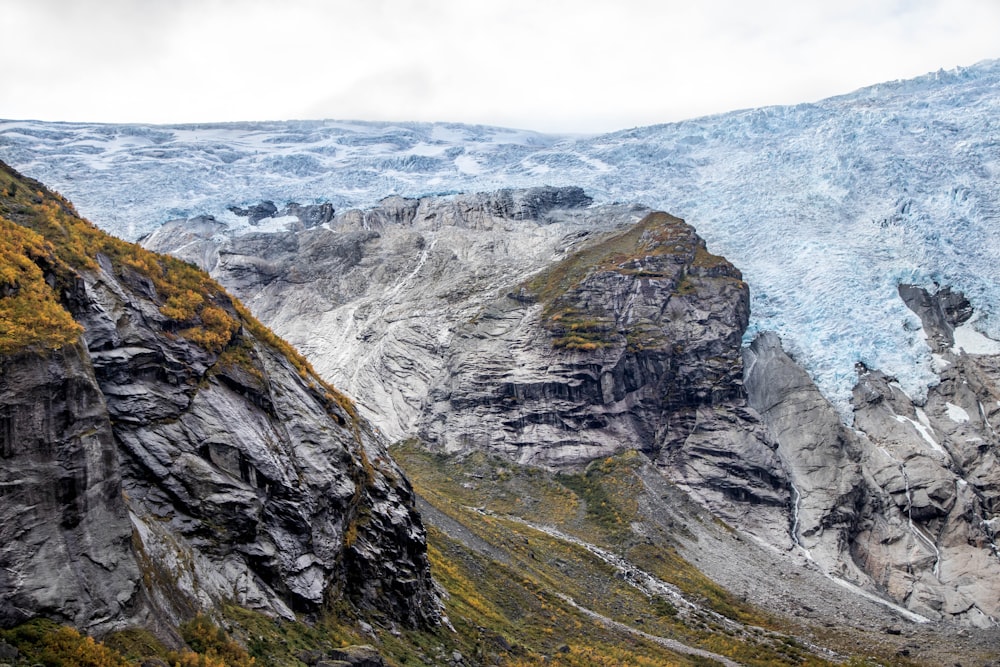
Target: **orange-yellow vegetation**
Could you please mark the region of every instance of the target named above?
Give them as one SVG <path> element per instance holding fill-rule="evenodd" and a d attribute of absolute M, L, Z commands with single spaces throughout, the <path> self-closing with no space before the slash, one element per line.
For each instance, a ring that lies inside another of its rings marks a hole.
<path fill-rule="evenodd" d="M 7 168 L 0 169 L 3 191 L 0 201 L 0 212 L 16 223 L 35 232 L 51 244 L 52 253 L 61 261 L 57 287 L 69 287 L 77 271 L 98 269 L 98 257 L 105 256 L 118 276 L 128 281 L 133 274 L 152 281 L 162 314 L 173 322 L 173 327 L 180 335 L 213 352 L 221 351 L 239 328 L 237 321 L 228 296 L 207 274 L 196 267 L 178 259 L 150 252 L 136 244 L 123 241 L 103 232 L 79 216 L 70 204 L 60 196 L 40 188 L 26 187 L 23 178 Z"/>
<path fill-rule="evenodd" d="M 171 654 L 170 661 L 180 667 L 251 667 L 256 662 L 244 648 L 232 640 L 225 631 L 203 615 L 199 615 L 180 626 L 181 635 L 191 649 L 178 653 Z"/>
<path fill-rule="evenodd" d="M 40 664 L 49 667 L 129 667 L 141 665 L 149 657 L 165 660 L 171 667 L 253 667 L 256 663 L 254 658 L 241 646 L 231 639 L 227 633 L 203 616 L 199 616 L 178 628 L 187 646 L 179 651 L 168 651 L 150 635 L 151 642 L 146 642 L 125 651 L 129 656 L 88 636 L 82 635 L 73 628 L 59 625 L 49 620 L 37 618 L 9 630 L 0 631 L 0 639 L 12 645 L 22 653 L 18 664 Z"/>
<path fill-rule="evenodd" d="M 125 282 L 136 279 L 147 280 L 152 283 L 161 314 L 170 321 L 169 330 L 211 352 L 220 353 L 231 345 L 242 324 L 259 341 L 276 349 L 289 360 L 320 398 L 325 398 L 329 410 L 338 407 L 356 422 L 357 412 L 351 400 L 320 378 L 307 360 L 290 345 L 257 320 L 239 301 L 232 297 L 206 273 L 195 266 L 176 258 L 151 252 L 136 244 L 117 239 L 80 217 L 68 201 L 0 163 L 0 214 L 13 222 L 12 226 L 28 233 L 31 247 L 44 247 L 54 260 L 56 289 L 71 287 L 79 270 L 98 270 L 98 257 L 106 258 L 117 275 Z M 50 348 L 61 346 L 79 335 L 79 327 L 51 295 L 47 305 L 42 305 L 36 313 L 44 316 L 46 325 L 36 329 L 35 339 L 25 335 L 21 329 L 0 321 L 0 354 L 5 349 L 16 350 L 33 343 Z M 13 274 L 21 264 L 10 264 L 4 256 L 0 275 Z M 32 303 L 39 302 L 40 295 L 36 294 Z M 37 282 L 39 290 L 45 285 Z"/>
<path fill-rule="evenodd" d="M 39 264 L 54 264 L 53 248 L 41 236 L 0 217 L 0 353 L 5 355 L 28 349 L 57 349 L 75 341 L 83 329 L 62 306 L 45 280 L 45 276 Z"/>
<path fill-rule="evenodd" d="M 42 619 L 35 619 L 20 626 L 0 632 L 0 638 L 19 649 L 24 664 L 42 664 L 48 667 L 128 667 L 129 663 L 118 653 L 107 648 L 90 637 L 81 635 L 74 629 Z"/>

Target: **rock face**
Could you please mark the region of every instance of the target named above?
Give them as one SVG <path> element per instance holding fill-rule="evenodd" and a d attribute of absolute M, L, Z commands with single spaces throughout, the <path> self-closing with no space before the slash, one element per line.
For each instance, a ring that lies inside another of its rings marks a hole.
<path fill-rule="evenodd" d="M 751 405 L 760 412 L 774 438 L 792 485 L 795 502 L 791 535 L 798 545 L 828 572 L 884 594 L 925 618 L 954 620 L 982 627 L 992 625 L 1000 612 L 998 582 L 1000 558 L 996 543 L 997 472 L 996 458 L 1000 357 L 969 353 L 955 346 L 955 330 L 973 315 L 963 295 L 942 288 L 935 295 L 915 286 L 901 286 L 900 295 L 921 318 L 934 353 L 941 382 L 930 389 L 925 403 L 916 404 L 891 377 L 861 365 L 853 399 L 854 429 L 846 429 L 803 371 L 784 353 L 775 334 L 760 335 L 748 349 L 746 385 Z"/>
<path fill-rule="evenodd" d="M 875 370 L 863 369 L 854 392 L 855 424 L 867 442 L 864 464 L 871 481 L 873 511 L 853 547 L 855 557 L 894 598 L 904 600 L 910 608 L 930 617 L 957 617 L 979 625 L 991 624 L 1000 614 L 1000 553 L 996 545 L 997 511 L 1000 506 L 1000 469 L 997 465 L 997 427 L 1000 421 L 1000 358 L 966 342 L 972 310 L 965 297 L 946 288 L 933 293 L 904 285 L 899 292 L 921 319 L 928 336 L 940 382 L 929 389 L 926 401 L 920 405 L 907 396 L 892 379 Z"/>
<path fill-rule="evenodd" d="M 352 396 L 363 397 L 358 406 L 392 441 L 412 434 L 430 386 L 444 374 L 445 352 L 456 326 L 472 318 L 484 303 L 492 302 L 520 277 L 537 271 L 589 238 L 637 221 L 647 211 L 627 206 L 585 208 L 591 200 L 578 188 L 538 188 L 529 190 L 421 199 L 387 198 L 375 209 L 343 211 L 323 227 L 267 233 L 241 229 L 226 236 L 222 223 L 206 224 L 203 219 L 170 222 L 143 242 L 149 248 L 173 253 L 210 271 L 281 335 L 314 361 L 318 371 Z"/>
<path fill-rule="evenodd" d="M 68 206 L 29 181 L 20 192 L 41 192 L 42 214 L 19 200 L 4 208 L 19 211 L 17 221 L 45 232 L 50 217 L 97 254 L 95 262 L 67 275 L 51 275 L 50 284 L 73 286 L 61 294 L 64 306 L 85 329 L 80 344 L 41 354 L 31 351 L 3 358 L 0 473 L 4 490 L 0 621 L 11 623 L 36 614 L 53 614 L 98 632 L 156 618 L 168 625 L 228 601 L 291 619 L 295 612 L 316 612 L 333 601 L 344 600 L 363 614 L 410 626 L 436 625 L 441 609 L 429 574 L 424 533 L 408 483 L 386 453 L 382 440 L 347 398 L 318 379 L 305 361 L 237 306 L 216 286 L 192 269 L 103 237 L 74 216 Z M 188 289 L 167 300 L 163 295 L 173 280 Z M 178 315 L 186 303 L 202 304 L 201 315 Z M 68 258 L 75 249 L 63 250 L 55 238 L 55 254 Z"/>
<path fill-rule="evenodd" d="M 103 268 L 88 289 L 89 303 L 80 318 L 121 450 L 124 493 L 142 546 L 142 566 L 179 586 L 157 589 L 162 605 L 195 611 L 230 596 L 245 605 L 289 617 L 296 611 L 316 611 L 330 595 L 342 596 L 411 624 L 433 621 L 434 607 L 419 520 L 413 511 L 410 491 L 367 424 L 302 380 L 296 368 L 281 354 L 244 329 L 234 343 L 246 358 L 234 359 L 207 354 L 184 340 L 160 335 L 155 304 L 136 300 L 129 289 Z"/>
<path fill-rule="evenodd" d="M 747 287 L 730 262 L 710 254 L 691 227 L 675 218 L 638 207 L 593 207 L 579 190 L 536 189 L 415 200 L 392 197 L 370 210 L 341 212 L 322 227 L 261 234 L 177 221 L 157 232 L 146 243 L 200 262 L 361 401 L 362 408 L 391 439 L 417 436 L 430 447 L 453 453 L 486 449 L 527 465 L 577 469 L 593 460 L 628 449 L 641 450 L 667 478 L 728 523 L 787 554 L 789 566 L 817 568 L 851 590 L 897 603 L 911 619 L 944 619 L 985 626 L 1000 616 L 995 533 L 1000 528 L 995 425 L 1000 415 L 1000 349 L 971 331 L 972 308 L 960 293 L 901 286 L 899 295 L 921 318 L 941 381 L 918 406 L 885 374 L 859 366 L 852 427 L 847 425 L 773 334 L 763 334 L 741 351 L 748 315 Z"/>
<path fill-rule="evenodd" d="M 30 353 L 0 359 L 0 481 L 3 498 L 0 515 L 0 624 L 8 627 L 40 613 L 97 633 L 141 611 L 141 576 L 132 549 L 132 529 L 123 497 L 113 432 L 104 400 L 83 344 L 75 344 L 46 355 Z"/>
<path fill-rule="evenodd" d="M 745 384 L 750 404 L 762 417 L 770 434 L 776 442 L 782 468 L 787 471 L 792 497 L 790 536 L 795 543 L 821 562 L 826 570 L 854 578 L 863 577 L 850 559 L 843 559 L 843 551 L 854 535 L 864 491 L 860 464 L 861 450 L 855 435 L 841 423 L 839 416 L 818 390 L 805 371 L 783 351 L 778 337 L 772 333 L 763 333 L 745 351 Z"/>
<path fill-rule="evenodd" d="M 424 440 L 445 450 L 492 449 L 525 464 L 572 468 L 626 449 L 641 449 L 670 477 L 727 517 L 734 501 L 783 508 L 788 498 L 781 466 L 758 418 L 747 408 L 743 390 L 740 339 L 748 318 L 748 290 L 738 271 L 724 259 L 710 254 L 691 226 L 664 213 L 651 213 L 631 228 L 570 255 L 483 309 L 472 322 L 458 329 L 449 351 L 446 379 L 430 393 L 430 406 L 420 425 Z"/>
<path fill-rule="evenodd" d="M 748 290 L 733 265 L 709 253 L 692 228 L 679 220 L 638 207 L 593 207 L 579 188 L 540 188 L 416 200 L 392 197 L 371 210 L 342 212 L 324 228 L 267 234 L 220 232 L 198 221 L 170 223 L 146 240 L 146 245 L 201 263 L 316 363 L 318 368 L 360 399 L 361 407 L 392 440 L 419 434 L 446 450 L 488 446 L 527 464 L 577 466 L 609 453 L 638 447 L 652 456 L 666 473 L 725 516 L 789 542 L 779 515 L 790 502 L 785 476 L 769 438 L 743 396 L 740 339 L 748 318 Z M 745 512 L 746 503 L 754 503 L 759 511 Z"/>

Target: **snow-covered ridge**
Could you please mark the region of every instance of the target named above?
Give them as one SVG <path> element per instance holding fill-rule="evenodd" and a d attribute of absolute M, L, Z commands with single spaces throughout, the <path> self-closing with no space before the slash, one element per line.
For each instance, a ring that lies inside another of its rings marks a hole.
<path fill-rule="evenodd" d="M 897 283 L 948 284 L 966 293 L 980 315 L 975 325 L 992 338 L 1000 338 L 1000 275 L 994 264 L 1000 253 L 1000 188 L 1000 60 L 875 86 L 812 104 L 747 110 L 593 137 L 563 137 L 481 126 L 317 121 L 170 126 L 136 126 L 0 121 L 0 158 L 69 196 L 85 216 L 121 236 L 136 238 L 169 219 L 205 213 L 221 214 L 227 207 L 261 201 L 331 202 L 337 207 L 370 205 L 388 194 L 415 195 L 547 184 L 583 186 L 598 202 L 629 201 L 664 209 L 693 223 L 714 252 L 723 254 L 743 270 L 752 290 L 752 331 L 774 329 L 844 413 L 858 360 L 896 376 L 907 393 L 919 397 L 934 378 L 919 322 L 896 295 Z"/>

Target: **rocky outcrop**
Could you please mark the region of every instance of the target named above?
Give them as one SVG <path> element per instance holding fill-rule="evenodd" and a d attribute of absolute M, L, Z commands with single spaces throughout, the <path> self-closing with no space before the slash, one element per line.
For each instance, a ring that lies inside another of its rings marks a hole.
<path fill-rule="evenodd" d="M 883 594 L 925 618 L 954 620 L 982 627 L 992 625 L 1000 614 L 1000 592 L 995 584 L 1000 568 L 996 537 L 997 522 L 996 421 L 1000 416 L 997 399 L 1000 394 L 1000 359 L 995 356 L 969 353 L 955 345 L 956 330 L 974 314 L 963 295 L 944 288 L 933 294 L 916 286 L 900 286 L 900 295 L 922 320 L 941 383 L 929 389 L 926 401 L 915 401 L 888 375 L 861 365 L 853 396 L 853 429 L 847 429 L 802 369 L 785 354 L 776 335 L 761 334 L 745 353 L 747 360 L 746 385 L 751 405 L 762 414 L 790 477 L 794 502 L 791 535 L 808 556 L 829 573 Z"/>
<path fill-rule="evenodd" d="M 730 524 L 787 554 L 790 563 L 816 569 L 908 610 L 909 618 L 950 619 L 981 626 L 998 616 L 996 589 L 982 577 L 995 578 L 996 478 L 994 425 L 1000 415 L 996 357 L 977 354 L 970 304 L 957 292 L 902 286 L 899 294 L 921 317 L 941 380 L 924 401 L 911 401 L 890 377 L 860 365 L 852 425 L 847 425 L 773 334 L 762 335 L 741 353 L 741 338 L 748 322 L 747 287 L 732 264 L 709 253 L 692 228 L 679 220 L 638 207 L 592 207 L 578 190 L 540 189 L 421 199 L 388 198 L 371 210 L 342 212 L 322 228 L 264 234 L 204 229 L 178 246 L 180 255 L 202 262 L 323 369 L 362 399 L 362 408 L 392 440 L 417 435 L 429 446 L 452 453 L 486 449 L 528 465 L 570 470 L 624 449 L 639 449 L 675 484 Z"/>
<path fill-rule="evenodd" d="M 856 530 L 865 492 L 860 464 L 861 448 L 854 433 L 844 426 L 832 406 L 820 393 L 806 372 L 784 352 L 778 337 L 772 333 L 763 333 L 744 352 L 746 389 L 750 405 L 760 414 L 777 446 L 782 468 L 787 472 L 792 498 L 789 534 L 793 541 L 827 570 L 856 579 L 863 577 L 843 555 Z"/>
<path fill-rule="evenodd" d="M 315 613 L 340 600 L 371 619 L 418 628 L 438 623 L 441 608 L 429 572 L 424 533 L 408 483 L 387 454 L 382 440 L 347 398 L 318 378 L 304 359 L 248 315 L 202 273 L 100 235 L 74 215 L 68 205 L 31 182 L 19 190 L 44 200 L 37 214 L 29 202 L 15 201 L 19 222 L 45 234 L 54 219 L 70 242 L 53 237 L 55 255 L 84 263 L 57 267 L 48 284 L 64 287 L 60 299 L 83 329 L 82 341 L 75 346 L 3 357 L 0 468 L 4 492 L 0 621 L 9 624 L 37 614 L 52 615 L 97 632 L 137 622 L 160 628 L 232 601 L 268 614 L 293 618 L 296 612 Z M 94 262 L 79 258 L 80 247 L 93 254 Z"/>
<path fill-rule="evenodd" d="M 217 262 L 205 265 L 262 317 L 312 358 L 319 368 L 362 399 L 361 406 L 393 440 L 419 433 L 435 446 L 449 451 L 486 447 L 528 464 L 570 468 L 627 448 L 640 448 L 657 461 L 662 470 L 728 519 L 787 541 L 780 516 L 791 500 L 775 447 L 743 397 L 740 340 L 748 318 L 748 290 L 733 265 L 709 253 L 692 228 L 676 218 L 635 207 L 593 207 L 579 188 L 538 188 L 415 200 L 391 196 L 371 210 L 341 212 L 325 228 L 264 234 L 220 234 L 202 225 L 169 224 L 147 240 L 147 244 L 204 263 L 204 244 L 212 244 Z"/>
<path fill-rule="evenodd" d="M 128 288 L 103 268 L 88 289 L 88 308 L 80 318 L 119 443 L 124 487 L 131 516 L 141 543 L 140 563 L 161 584 L 153 587 L 161 606 L 190 613 L 231 597 L 246 606 L 289 617 L 296 611 L 317 611 L 329 597 L 347 597 L 360 606 L 410 624 L 431 623 L 436 612 L 424 551 L 424 536 L 407 485 L 366 423 L 357 419 L 349 406 L 329 400 L 315 382 L 304 381 L 291 361 L 244 328 L 237 336 L 234 355 L 211 355 L 180 338 L 164 338 L 154 303 L 134 300 Z"/>
<path fill-rule="evenodd" d="M 98 633 L 122 626 L 143 612 L 142 578 L 132 550 L 132 529 L 123 495 L 113 429 L 85 347 L 81 342 L 44 355 L 32 352 L 0 358 L 0 495 L 0 625 L 9 626 L 40 614 Z"/>
<path fill-rule="evenodd" d="M 926 400 L 918 402 L 905 394 L 890 376 L 863 367 L 854 393 L 855 425 L 867 442 L 864 465 L 872 487 L 870 516 L 852 548 L 855 557 L 892 596 L 930 618 L 954 618 L 985 626 L 1000 616 L 1000 552 L 996 546 L 997 511 L 1000 506 L 1000 475 L 996 459 L 998 440 L 995 429 L 1000 421 L 1000 356 L 967 352 L 955 343 L 956 330 L 972 318 L 973 312 L 965 296 L 945 288 L 934 293 L 903 285 L 899 293 L 920 317 L 931 345 L 940 382 L 929 389 Z"/>
<path fill-rule="evenodd" d="M 414 199 L 390 196 L 373 209 L 342 211 L 323 227 L 266 233 L 218 230 L 201 222 L 177 221 L 167 224 L 143 242 L 148 247 L 173 254 L 200 265 L 235 292 L 254 312 L 311 359 L 320 373 L 353 396 L 363 397 L 358 406 L 392 441 L 412 434 L 429 389 L 445 372 L 445 353 L 454 331 L 521 277 L 539 270 L 593 236 L 635 222 L 647 212 L 638 206 L 586 207 L 591 200 L 578 188 L 536 188 L 525 190 Z"/>
<path fill-rule="evenodd" d="M 626 449 L 641 449 L 670 477 L 729 518 L 737 515 L 727 509 L 744 502 L 781 508 L 787 503 L 784 476 L 770 440 L 743 397 L 740 338 L 748 320 L 748 294 L 739 272 L 721 257 L 711 255 L 689 224 L 662 213 L 652 213 L 628 230 L 581 249 L 520 286 L 479 313 L 475 320 L 457 331 L 449 353 L 447 379 L 431 392 L 421 432 L 426 441 L 449 452 L 471 449 L 491 449 L 525 464 L 572 468 Z"/>

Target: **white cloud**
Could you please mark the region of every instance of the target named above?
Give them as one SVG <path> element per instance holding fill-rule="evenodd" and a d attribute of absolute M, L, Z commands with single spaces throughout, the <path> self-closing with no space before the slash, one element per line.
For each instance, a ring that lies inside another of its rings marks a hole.
<path fill-rule="evenodd" d="M 804 101 L 849 91 L 860 86 L 1000 56 L 993 33 L 1000 24 L 1000 4 L 990 0 L 842 0 L 837 3 L 720 0 L 680 1 L 444 0 L 102 0 L 101 4 L 60 0 L 6 0 L 3 19 L 10 28 L 0 46 L 5 62 L 25 65 L 8 68 L 0 94 L 0 116 L 48 119 L 165 122 L 311 117 L 462 121 L 568 131 L 608 130 L 751 106 Z"/>

